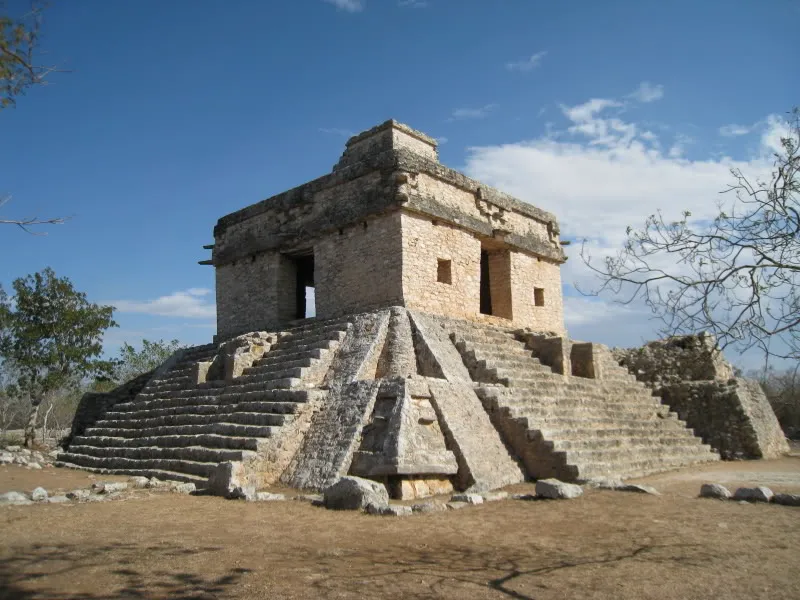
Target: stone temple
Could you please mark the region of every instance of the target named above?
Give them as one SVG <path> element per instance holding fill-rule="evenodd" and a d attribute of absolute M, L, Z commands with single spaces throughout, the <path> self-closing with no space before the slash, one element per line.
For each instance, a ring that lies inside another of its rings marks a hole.
<path fill-rule="evenodd" d="M 99 471 L 195 482 L 200 488 L 224 479 L 255 488 L 279 485 L 319 491 L 347 473 L 383 482 L 394 498 L 410 498 L 458 490 L 487 490 L 530 479 L 554 477 L 571 482 L 601 477 L 630 478 L 721 458 L 774 456 L 786 451 L 786 442 L 760 388 L 737 379 L 706 340 L 615 353 L 602 345 L 570 340 L 564 327 L 560 266 L 566 261 L 555 216 L 441 165 L 433 138 L 390 120 L 351 139 L 331 173 L 219 219 L 209 261 L 216 274 L 217 334 L 212 344 L 177 351 L 165 364 L 107 394 L 88 394 L 82 399 L 60 464 Z"/>

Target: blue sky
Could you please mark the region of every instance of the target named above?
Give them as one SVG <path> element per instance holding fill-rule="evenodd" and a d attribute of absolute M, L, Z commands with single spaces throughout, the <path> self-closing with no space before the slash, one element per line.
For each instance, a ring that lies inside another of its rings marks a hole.
<path fill-rule="evenodd" d="M 10 227 L 0 231 L 0 280 L 6 288 L 17 277 L 51 266 L 95 301 L 117 304 L 120 327 L 106 338 L 111 352 L 123 341 L 177 337 L 187 343 L 203 343 L 213 336 L 213 268 L 198 265 L 218 217 L 330 171 L 349 135 L 393 117 L 440 139 L 440 160 L 558 214 L 566 238 L 589 237 L 599 254 L 619 245 L 621 232 L 657 208 L 710 211 L 732 163 L 762 173 L 766 155 L 780 133 L 780 116 L 800 101 L 800 78 L 791 76 L 800 4 L 788 0 L 541 2 L 522 0 L 356 0 L 107 2 L 55 0 L 44 14 L 43 61 L 69 70 L 19 99 L 17 108 L 0 111 L 0 191 L 13 197 L 0 211 L 4 217 L 71 215 L 71 221 L 35 238 Z M 641 311 L 577 296 L 569 284 L 586 278 L 575 255 L 565 269 L 568 326 L 574 338 L 633 345 L 652 336 L 653 326 Z M 28 3 L 10 0 L 11 11 L 23 11 Z"/>

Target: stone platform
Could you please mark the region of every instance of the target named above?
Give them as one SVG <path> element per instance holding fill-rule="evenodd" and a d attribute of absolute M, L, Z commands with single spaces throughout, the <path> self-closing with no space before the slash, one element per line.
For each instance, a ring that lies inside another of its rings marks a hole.
<path fill-rule="evenodd" d="M 608 348 L 524 330 L 443 317 L 395 307 L 334 319 L 297 321 L 281 331 L 248 333 L 225 342 L 180 351 L 155 372 L 107 394 L 89 394 L 82 400 L 68 445 L 58 459 L 60 465 L 108 473 L 136 475 L 191 482 L 202 488 L 220 467 L 236 473 L 242 483 L 257 488 L 277 484 L 320 491 L 343 475 L 351 474 L 384 482 L 394 498 L 410 498 L 457 490 L 486 491 L 528 479 L 553 477 L 571 482 L 600 477 L 633 477 L 719 459 L 650 389 L 617 364 Z"/>

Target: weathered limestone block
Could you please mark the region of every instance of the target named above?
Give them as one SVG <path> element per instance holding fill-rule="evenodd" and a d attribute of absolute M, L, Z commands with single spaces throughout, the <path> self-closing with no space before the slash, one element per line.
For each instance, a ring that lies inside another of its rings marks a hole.
<path fill-rule="evenodd" d="M 242 372 L 269 351 L 271 345 L 277 341 L 277 335 L 266 332 L 259 331 L 245 334 L 236 337 L 221 344 L 217 355 L 211 365 L 205 369 L 206 378 L 212 380 L 223 380 L 230 382 L 241 376 Z M 201 374 L 198 370 L 198 379 Z"/>
<path fill-rule="evenodd" d="M 701 486 L 699 497 L 721 499 L 730 499 L 732 496 L 731 492 L 725 487 L 720 484 L 712 483 L 706 483 Z"/>
<path fill-rule="evenodd" d="M 207 491 L 213 495 L 221 496 L 230 499 L 255 497 L 255 485 L 250 481 L 251 475 L 248 471 L 247 467 L 242 461 L 227 461 L 219 464 L 209 477 Z"/>
<path fill-rule="evenodd" d="M 580 497 L 583 493 L 581 486 L 562 482 L 556 479 L 544 479 L 536 482 L 536 493 L 537 497 L 551 499 L 572 499 Z"/>
<path fill-rule="evenodd" d="M 779 493 L 773 495 L 771 501 L 776 504 L 788 506 L 800 507 L 800 494 L 793 494 Z"/>
<path fill-rule="evenodd" d="M 46 501 L 48 498 L 48 493 L 45 489 L 41 487 L 37 487 L 32 491 L 31 496 L 31 500 L 36 501 Z"/>
<path fill-rule="evenodd" d="M 734 493 L 733 500 L 753 502 L 770 502 L 774 494 L 769 488 L 762 486 L 753 488 L 739 487 Z"/>
<path fill-rule="evenodd" d="M 326 508 L 338 510 L 361 510 L 372 504 L 377 507 L 388 506 L 389 500 L 388 492 L 382 484 L 369 480 L 351 476 L 346 476 L 341 478 L 335 483 L 324 490 L 324 502 Z"/>
<path fill-rule="evenodd" d="M 527 330 L 519 330 L 515 332 L 515 337 L 521 341 L 525 342 L 527 348 L 531 350 L 534 357 L 538 358 L 542 364 L 550 367 L 554 373 L 568 375 L 572 374 L 571 357 L 571 344 L 569 339 L 556 333 L 534 332 Z"/>

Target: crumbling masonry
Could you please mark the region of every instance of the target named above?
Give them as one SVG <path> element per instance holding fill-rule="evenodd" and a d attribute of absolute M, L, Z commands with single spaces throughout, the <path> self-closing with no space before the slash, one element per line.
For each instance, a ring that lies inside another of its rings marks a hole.
<path fill-rule="evenodd" d="M 210 264 L 216 269 L 217 335 L 213 344 L 181 350 L 157 370 L 109 394 L 91 394 L 83 398 L 61 464 L 100 471 L 190 481 L 229 492 L 236 487 L 264 487 L 275 483 L 318 491 L 348 473 L 384 482 L 394 497 L 409 498 L 457 490 L 488 490 L 530 478 L 555 477 L 565 480 L 637 476 L 716 459 L 720 457 L 603 346 L 569 340 L 564 330 L 560 270 L 564 260 L 556 217 L 440 165 L 433 139 L 391 120 L 353 138 L 330 174 L 221 218 L 215 227 Z M 313 299 L 316 316 L 307 319 Z"/>

